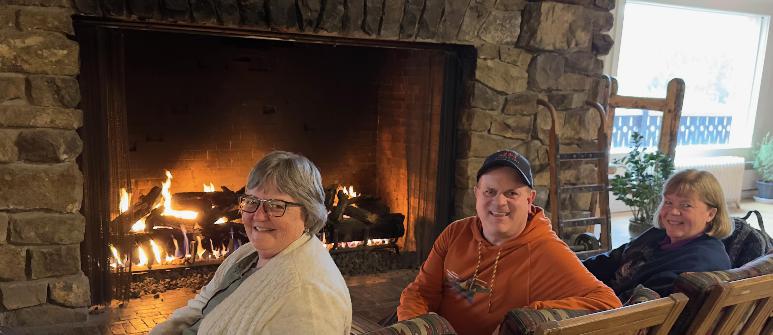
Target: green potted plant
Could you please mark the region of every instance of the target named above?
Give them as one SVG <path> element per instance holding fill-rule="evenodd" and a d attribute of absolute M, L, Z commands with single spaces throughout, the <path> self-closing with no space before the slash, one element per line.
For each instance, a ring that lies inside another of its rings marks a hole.
<path fill-rule="evenodd" d="M 621 201 L 631 208 L 633 216 L 630 220 L 630 225 L 629 229 L 634 235 L 650 227 L 654 216 L 660 202 L 663 185 L 674 170 L 673 160 L 668 156 L 659 152 L 647 152 L 643 146 L 643 136 L 635 131 L 631 136 L 633 147 L 624 157 L 612 161 L 625 169 L 624 173 L 615 175 L 610 182 L 611 190 L 616 199 Z"/>
<path fill-rule="evenodd" d="M 772 138 L 768 132 L 755 152 L 755 158 L 753 166 L 757 173 L 759 178 L 756 183 L 757 185 L 757 195 L 754 197 L 756 201 L 767 203 L 773 203 L 773 136 Z"/>

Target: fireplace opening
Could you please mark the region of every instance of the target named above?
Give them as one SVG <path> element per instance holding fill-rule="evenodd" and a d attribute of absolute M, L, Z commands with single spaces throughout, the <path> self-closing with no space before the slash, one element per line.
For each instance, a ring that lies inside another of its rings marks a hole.
<path fill-rule="evenodd" d="M 326 204 L 331 214 L 321 236 L 344 273 L 350 267 L 360 268 L 371 260 L 353 254 L 368 255 L 379 249 L 410 256 L 418 264 L 427 254 L 436 235 L 450 221 L 452 196 L 454 115 L 463 71 L 458 50 L 446 47 L 422 47 L 418 44 L 377 45 L 287 38 L 236 37 L 225 34 L 207 34 L 77 24 L 83 67 L 81 76 L 84 116 L 84 153 L 81 157 L 86 187 L 83 213 L 89 219 L 82 263 L 92 285 L 92 301 L 98 304 L 124 292 L 138 277 L 157 278 L 175 268 L 211 271 L 227 254 L 247 242 L 236 207 L 250 169 L 263 155 L 275 149 L 296 152 L 309 157 L 320 169 L 326 189 Z"/>

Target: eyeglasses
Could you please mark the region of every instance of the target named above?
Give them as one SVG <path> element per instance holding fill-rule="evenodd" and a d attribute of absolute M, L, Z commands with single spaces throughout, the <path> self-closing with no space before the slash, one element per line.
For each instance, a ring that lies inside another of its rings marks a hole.
<path fill-rule="evenodd" d="M 262 206 L 264 213 L 273 217 L 282 217 L 285 213 L 288 206 L 302 207 L 302 204 L 296 203 L 275 199 L 260 199 L 253 196 L 244 195 L 239 198 L 239 209 L 246 213 L 254 213 Z"/>

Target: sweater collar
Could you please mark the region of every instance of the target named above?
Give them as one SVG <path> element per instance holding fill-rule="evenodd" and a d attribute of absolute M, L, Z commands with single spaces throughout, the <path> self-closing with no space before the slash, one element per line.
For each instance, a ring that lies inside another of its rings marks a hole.
<path fill-rule="evenodd" d="M 693 241 L 707 235 L 703 234 L 698 235 L 692 238 L 675 242 L 672 242 L 669 236 L 666 235 L 664 239 L 659 242 L 660 249 L 666 251 L 670 250 L 674 250 L 686 245 Z"/>
<path fill-rule="evenodd" d="M 523 231 L 517 236 L 506 241 L 499 246 L 495 246 L 488 241 L 483 235 L 482 230 L 482 223 L 479 217 L 475 215 L 475 223 L 471 227 L 474 239 L 482 244 L 486 248 L 500 248 L 504 249 L 521 246 L 532 242 L 542 237 L 547 232 L 551 231 L 552 227 L 549 220 L 544 214 L 544 210 L 537 206 L 532 205 L 529 212 L 527 222 Z"/>

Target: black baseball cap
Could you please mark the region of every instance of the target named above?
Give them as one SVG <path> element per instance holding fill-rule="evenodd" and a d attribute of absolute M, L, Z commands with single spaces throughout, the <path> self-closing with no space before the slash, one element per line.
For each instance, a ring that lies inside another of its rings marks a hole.
<path fill-rule="evenodd" d="M 531 169 L 529 161 L 522 155 L 512 150 L 501 150 L 487 157 L 479 170 L 478 169 L 476 180 L 479 180 L 482 175 L 494 168 L 503 166 L 515 169 L 525 184 L 531 188 L 534 187 Z"/>

